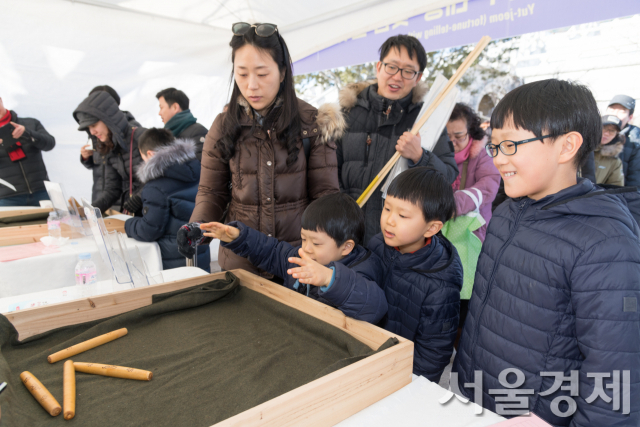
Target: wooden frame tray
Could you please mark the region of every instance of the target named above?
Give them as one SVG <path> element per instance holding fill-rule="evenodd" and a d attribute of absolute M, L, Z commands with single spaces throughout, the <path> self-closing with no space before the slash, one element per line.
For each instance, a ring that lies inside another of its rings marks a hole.
<path fill-rule="evenodd" d="M 45 224 L 17 226 L 0 228 L 0 247 L 40 242 L 40 238 L 48 235 L 48 230 L 46 222 Z M 117 231 L 121 233 L 125 233 L 124 222 L 118 219 L 108 219 L 103 219 L 108 232 Z M 61 224 L 61 237 L 75 238 L 86 237 L 79 233 L 67 224 Z"/>
<path fill-rule="evenodd" d="M 413 365 L 413 343 L 368 323 L 347 317 L 340 311 L 243 270 L 232 270 L 244 286 L 337 327 L 375 350 L 391 337 L 397 337 L 399 344 L 366 358 L 218 423 L 215 427 L 238 426 L 331 426 L 343 420 L 403 387 L 411 382 Z M 169 292 L 205 283 L 214 279 L 224 278 L 225 272 L 195 278 L 97 296 L 87 299 L 83 299 L 4 314 L 18 331 L 21 339 L 61 327 L 109 317 L 152 304 L 152 295 Z"/>

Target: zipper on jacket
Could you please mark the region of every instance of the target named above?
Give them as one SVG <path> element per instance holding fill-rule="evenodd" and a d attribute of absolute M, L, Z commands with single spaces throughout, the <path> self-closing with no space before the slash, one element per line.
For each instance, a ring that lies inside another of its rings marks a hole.
<path fill-rule="evenodd" d="M 364 166 L 366 167 L 368 163 L 368 159 L 370 150 L 370 146 L 372 141 L 371 135 L 369 134 L 367 134 L 365 156 Z"/>
<path fill-rule="evenodd" d="M 478 315 L 476 319 L 476 323 L 470 350 L 469 359 L 472 360 L 473 358 L 474 349 L 476 345 L 480 323 L 479 321 L 486 306 L 491 289 L 491 284 L 500 261 L 503 254 L 515 236 L 520 221 L 525 211 L 525 207 L 530 203 L 530 199 L 527 198 L 520 203 L 519 207 L 520 213 L 519 211 L 514 222 L 513 229 L 508 238 L 501 248 L 494 262 L 494 266 L 487 282 L 487 289 L 482 301 Z M 470 373 L 473 369 L 474 363 L 472 362 L 469 367 L 471 370 L 467 372 Z"/>
<path fill-rule="evenodd" d="M 28 190 L 30 194 L 33 194 L 28 180 L 22 164 L 22 161 L 17 162 L 19 163 L 23 176 L 27 186 Z"/>

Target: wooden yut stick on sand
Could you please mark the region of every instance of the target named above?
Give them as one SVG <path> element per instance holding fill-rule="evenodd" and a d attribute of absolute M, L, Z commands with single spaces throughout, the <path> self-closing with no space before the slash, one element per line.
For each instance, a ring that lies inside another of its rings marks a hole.
<path fill-rule="evenodd" d="M 471 53 L 467 57 L 460 66 L 456 72 L 449 80 L 446 86 L 423 115 L 416 121 L 411 131 L 415 136 L 426 121 L 448 94 L 455 86 L 464 74 L 486 47 L 491 39 L 489 36 L 484 36 L 479 42 Z M 382 181 L 391 170 L 395 164 L 401 157 L 399 152 L 396 152 L 368 186 L 357 200 L 360 207 L 364 205 Z"/>
<path fill-rule="evenodd" d="M 70 420 L 75 416 L 76 398 L 76 386 L 74 365 L 72 360 L 68 360 L 64 363 L 63 378 L 63 406 L 64 410 L 63 415 L 65 420 Z"/>
<path fill-rule="evenodd" d="M 42 407 L 52 416 L 56 416 L 60 414 L 62 410 L 60 404 L 36 377 L 28 371 L 24 371 L 20 375 L 21 380 L 25 386 Z"/>
<path fill-rule="evenodd" d="M 113 377 L 126 379 L 130 379 L 146 381 L 150 381 L 153 376 L 153 372 L 132 368 L 119 366 L 94 363 L 74 362 L 75 371 L 91 374 Z"/>
<path fill-rule="evenodd" d="M 114 340 L 127 334 L 128 332 L 127 328 L 122 328 L 80 343 L 50 355 L 47 359 L 49 363 L 54 363 L 58 361 L 78 354 Z"/>

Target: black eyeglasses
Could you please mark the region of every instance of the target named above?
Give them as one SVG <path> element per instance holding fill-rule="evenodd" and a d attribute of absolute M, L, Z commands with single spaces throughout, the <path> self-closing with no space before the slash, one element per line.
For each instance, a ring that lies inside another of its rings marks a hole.
<path fill-rule="evenodd" d="M 244 22 L 240 22 L 232 24 L 232 31 L 234 35 L 239 36 L 243 36 L 253 28 L 254 28 L 257 35 L 261 37 L 269 37 L 274 34 L 277 30 L 277 25 L 273 24 L 266 23 L 262 24 L 254 25 Z"/>
<path fill-rule="evenodd" d="M 538 137 L 520 141 L 516 141 L 506 140 L 501 142 L 497 145 L 488 143 L 485 148 L 488 155 L 492 158 L 498 156 L 498 148 L 505 156 L 511 156 L 517 153 L 517 146 L 523 144 L 539 140 L 541 141 L 546 138 L 552 137 L 552 135 L 547 135 L 539 138 Z"/>
<path fill-rule="evenodd" d="M 402 78 L 408 80 L 412 80 L 418 73 L 417 71 L 410 69 L 402 69 L 392 64 L 382 62 L 384 69 L 386 73 L 393 76 L 393 75 L 397 74 L 400 70 Z"/>

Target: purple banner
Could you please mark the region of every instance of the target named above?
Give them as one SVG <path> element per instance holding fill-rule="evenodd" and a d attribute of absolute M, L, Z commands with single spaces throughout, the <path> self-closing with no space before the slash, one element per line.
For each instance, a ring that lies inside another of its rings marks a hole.
<path fill-rule="evenodd" d="M 393 23 L 347 40 L 302 59 L 294 63 L 294 73 L 298 75 L 345 66 L 360 64 L 379 60 L 378 49 L 388 37 L 399 34 L 408 34 L 416 37 L 421 41 L 427 52 L 435 51 L 445 48 L 477 43 L 483 35 L 488 35 L 494 40 L 528 33 L 605 20 L 640 13 L 640 0 L 465 0 L 402 21 Z"/>

